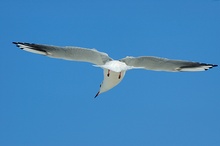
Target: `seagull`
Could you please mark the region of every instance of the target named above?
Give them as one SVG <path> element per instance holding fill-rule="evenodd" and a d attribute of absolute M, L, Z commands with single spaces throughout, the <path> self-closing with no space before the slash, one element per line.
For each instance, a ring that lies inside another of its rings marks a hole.
<path fill-rule="evenodd" d="M 13 42 L 16 46 L 25 51 L 42 55 L 50 57 L 74 61 L 88 62 L 94 64 L 95 67 L 101 67 L 104 71 L 104 79 L 100 86 L 99 92 L 95 95 L 95 98 L 100 94 L 107 91 L 111 89 L 120 83 L 124 77 L 127 70 L 134 69 L 141 69 L 158 71 L 177 72 L 188 72 L 201 71 L 205 71 L 214 67 L 217 67 L 218 65 L 181 60 L 172 60 L 170 59 L 151 56 L 147 56 L 133 57 L 128 56 L 119 60 L 115 60 L 109 57 L 107 53 L 97 51 L 96 49 L 92 49 L 77 47 L 63 47 L 47 45 L 37 44 L 31 43 Z"/>

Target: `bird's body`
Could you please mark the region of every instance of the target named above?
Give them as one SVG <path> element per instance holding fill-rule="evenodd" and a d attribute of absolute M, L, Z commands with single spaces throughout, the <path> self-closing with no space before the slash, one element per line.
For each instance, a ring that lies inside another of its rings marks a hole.
<path fill-rule="evenodd" d="M 103 65 L 93 65 L 95 66 L 111 70 L 111 71 L 118 72 L 125 71 L 132 68 L 133 67 L 128 66 L 123 62 L 117 60 L 114 60 L 107 62 Z"/>
<path fill-rule="evenodd" d="M 104 72 L 104 79 L 100 86 L 100 90 L 95 96 L 96 98 L 99 94 L 107 91 L 114 87 L 122 81 L 127 70 L 132 69 L 142 69 L 160 71 L 177 72 L 188 71 L 192 72 L 193 71 L 204 71 L 216 66 L 218 65 L 195 62 L 179 60 L 171 60 L 169 59 L 150 56 L 132 57 L 127 57 L 120 60 L 114 60 L 108 56 L 108 54 L 98 51 L 94 49 L 89 49 L 78 47 L 61 47 L 45 45 L 16 42 L 12 42 L 18 47 L 26 51 L 54 58 L 66 59 L 67 60 L 87 62 L 95 64 L 94 66 L 103 68 Z"/>

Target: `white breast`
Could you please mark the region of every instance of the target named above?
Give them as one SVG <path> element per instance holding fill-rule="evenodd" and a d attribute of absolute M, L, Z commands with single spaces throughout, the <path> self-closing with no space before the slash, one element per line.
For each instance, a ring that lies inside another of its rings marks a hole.
<path fill-rule="evenodd" d="M 120 72 L 125 71 L 129 69 L 131 69 L 131 67 L 126 65 L 124 62 L 121 62 L 117 60 L 113 60 L 113 61 L 106 62 L 106 64 L 102 65 L 94 65 L 94 66 L 103 68 L 104 69 L 108 69 L 115 72 Z"/>

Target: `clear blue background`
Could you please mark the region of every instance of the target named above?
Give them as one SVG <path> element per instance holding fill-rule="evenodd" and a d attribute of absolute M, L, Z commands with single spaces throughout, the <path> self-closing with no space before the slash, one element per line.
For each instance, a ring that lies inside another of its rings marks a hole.
<path fill-rule="evenodd" d="M 76 46 L 92 48 L 108 53 L 113 59 L 119 59 L 128 56 L 155 56 L 204 62 L 220 65 L 220 1 L 216 0 L 115 0 L 108 1 L 94 0 L 64 0 L 60 1 L 40 0 L 2 0 L 0 7 L 0 36 L 1 40 L 0 67 L 0 146 L 7 146 L 90 146 L 94 145 L 99 146 L 188 146 L 220 146 L 220 67 L 204 72 L 188 73 L 178 73 L 158 72 L 143 70 L 134 70 L 128 71 L 123 81 L 113 89 L 100 95 L 97 99 L 93 98 L 99 89 L 99 85 L 103 78 L 101 69 L 93 67 L 90 63 L 82 63 L 49 58 L 23 51 L 14 46 L 11 42 L 16 41 L 63 46 Z"/>

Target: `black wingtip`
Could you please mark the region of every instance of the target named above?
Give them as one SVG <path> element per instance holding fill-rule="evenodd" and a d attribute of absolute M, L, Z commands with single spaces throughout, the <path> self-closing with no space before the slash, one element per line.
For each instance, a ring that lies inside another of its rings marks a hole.
<path fill-rule="evenodd" d="M 22 49 L 24 48 L 20 48 L 19 45 L 20 44 L 24 45 L 26 43 L 18 42 L 11 42 L 21 49 Z"/>
<path fill-rule="evenodd" d="M 207 64 L 211 66 L 209 69 L 214 68 L 212 67 L 217 67 L 219 65 L 211 64 Z M 208 70 L 207 68 L 206 70 Z"/>
<path fill-rule="evenodd" d="M 204 70 L 206 71 L 213 68 L 213 67 L 217 67 L 219 65 L 211 64 L 206 64 L 212 66 L 207 69 Z"/>
<path fill-rule="evenodd" d="M 16 45 L 21 44 L 18 42 L 11 42 Z"/>
<path fill-rule="evenodd" d="M 208 69 L 204 69 L 206 70 L 210 69 L 214 67 L 217 67 L 219 65 L 213 64 L 202 63 L 199 65 L 210 66 Z"/>
<path fill-rule="evenodd" d="M 23 49 L 19 47 L 19 44 L 24 44 L 20 42 L 11 42 L 14 44 L 21 49 Z"/>
<path fill-rule="evenodd" d="M 25 44 L 27 43 L 21 42 L 16 42 L 14 41 L 11 43 L 16 44 Z"/>

